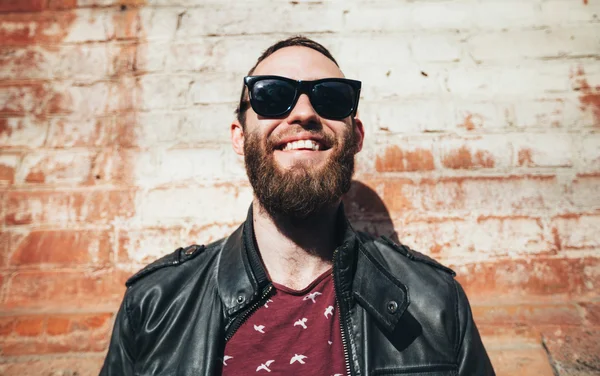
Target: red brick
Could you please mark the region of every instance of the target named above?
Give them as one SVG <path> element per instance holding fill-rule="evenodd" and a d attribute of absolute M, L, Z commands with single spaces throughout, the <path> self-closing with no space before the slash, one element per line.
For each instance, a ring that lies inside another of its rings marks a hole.
<path fill-rule="evenodd" d="M 600 229 L 600 214 L 592 214 L 588 215 L 580 214 L 570 214 L 558 216 L 552 219 L 552 229 L 554 236 L 554 241 L 558 249 L 572 249 L 576 250 L 587 249 L 595 249 L 600 248 L 600 240 L 598 237 L 598 229 Z"/>
<path fill-rule="evenodd" d="M 91 151 L 83 150 L 81 151 L 67 151 L 51 153 L 45 153 L 39 152 L 26 155 L 19 169 L 17 183 L 25 183 L 38 185 L 45 184 L 83 185 L 90 184 L 93 180 L 91 173 L 95 158 Z"/>
<path fill-rule="evenodd" d="M 43 333 L 44 327 L 44 321 L 43 317 L 30 316 L 32 317 L 23 317 L 16 320 L 15 327 L 15 333 L 20 336 L 27 336 L 29 337 L 38 336 Z"/>
<path fill-rule="evenodd" d="M 466 169 L 489 168 L 495 167 L 495 160 L 492 154 L 485 150 L 480 150 L 472 151 L 468 146 L 464 146 L 459 149 L 453 150 L 445 154 L 442 158 L 442 165 L 447 168 L 454 169 Z"/>
<path fill-rule="evenodd" d="M 109 270 L 90 271 L 86 270 L 73 271 L 45 270 L 43 271 L 19 271 L 7 277 L 6 285 L 7 290 L 5 298 L 1 308 L 7 309 L 26 308 L 43 308 L 47 309 L 68 307 L 74 309 L 83 307 L 87 308 L 94 307 L 117 307 L 125 290 L 124 284 L 126 280 L 132 273 Z"/>
<path fill-rule="evenodd" d="M 500 376 L 504 375 L 535 376 L 553 376 L 555 375 L 549 362 L 547 354 L 541 346 L 529 347 L 505 349 L 488 349 L 488 353 L 496 374 Z"/>
<path fill-rule="evenodd" d="M 3 337 L 7 336 L 13 333 L 15 325 L 15 318 L 10 316 L 0 316 L 0 336 Z"/>
<path fill-rule="evenodd" d="M 473 303 L 482 304 L 499 304 L 505 302 L 516 304 L 520 302 L 550 302 L 556 299 L 567 299 L 572 296 L 577 295 L 580 299 L 597 296 L 597 290 L 600 285 L 600 258 L 558 259 L 538 257 L 530 260 L 510 260 L 463 265 L 454 267 L 458 274 L 457 278 L 462 284 Z"/>
<path fill-rule="evenodd" d="M 26 224 L 62 226 L 72 224 L 109 223 L 117 217 L 128 218 L 134 213 L 135 191 L 117 191 L 93 190 L 89 191 L 14 191 L 7 193 L 6 202 L 6 209 L 4 213 L 4 219 L 7 225 L 21 225 Z"/>
<path fill-rule="evenodd" d="M 67 35 L 70 27 L 75 19 L 76 15 L 70 12 L 54 12 L 50 13 L 43 12 L 39 13 L 15 14 L 0 14 L 0 45 L 14 45 L 49 44 L 59 42 Z"/>
<path fill-rule="evenodd" d="M 35 12 L 45 9 L 46 0 L 5 0 L 0 3 L 0 12 Z"/>
<path fill-rule="evenodd" d="M 8 184 L 13 184 L 15 177 L 15 170 L 16 170 L 15 166 L 6 165 L 2 163 L 1 162 L 3 161 L 0 161 L 0 185 L 3 184 L 10 185 Z"/>
<path fill-rule="evenodd" d="M 0 114 L 5 115 L 17 115 L 21 116 L 27 114 L 40 114 L 52 111 L 63 99 L 63 95 L 52 91 L 48 84 L 41 82 L 25 82 L 16 83 L 8 83 L 0 84 L 0 90 L 5 92 L 6 99 L 0 107 Z"/>
<path fill-rule="evenodd" d="M 385 151 L 383 156 L 379 155 L 376 157 L 375 166 L 377 172 L 394 172 L 417 171 L 426 171 L 435 170 L 432 151 L 426 149 L 416 148 L 407 150 L 396 146 L 390 146 Z"/>
<path fill-rule="evenodd" d="M 31 149 L 41 147 L 46 137 L 47 131 L 47 122 L 42 120 L 36 119 L 34 120 L 26 118 L 0 118 L 0 148 L 6 149 L 11 148 L 27 148 Z"/>
<path fill-rule="evenodd" d="M 600 124 L 600 86 L 593 87 L 588 81 L 583 67 L 579 67 L 574 74 L 570 75 L 574 85 L 576 86 L 580 94 L 579 99 L 581 106 L 581 110 L 591 113 L 594 119 L 594 125 Z"/>
<path fill-rule="evenodd" d="M 583 302 L 578 304 L 584 312 L 584 316 L 589 325 L 596 326 L 600 327 L 600 302 Z"/>
<path fill-rule="evenodd" d="M 552 359 L 554 367 L 560 375 L 573 375 L 588 376 L 597 375 L 600 368 L 600 340 L 600 328 L 596 327 L 592 328 L 581 327 L 575 328 L 559 329 L 544 331 L 543 336 L 544 345 Z"/>
<path fill-rule="evenodd" d="M 51 336 L 67 334 L 70 330 L 71 326 L 71 319 L 67 316 L 55 316 L 53 317 L 49 317 L 47 322 L 46 333 Z"/>
<path fill-rule="evenodd" d="M 113 133 L 115 128 L 114 122 L 114 118 L 110 117 L 104 118 L 95 118 L 86 120 L 63 118 L 56 118 L 51 120 L 50 128 L 47 140 L 46 146 L 54 148 L 76 147 L 99 146 L 106 146 L 115 141 L 116 137 Z"/>
<path fill-rule="evenodd" d="M 16 358 L 4 360 L 0 367 L 0 374 L 9 376 L 14 375 L 63 375 L 92 376 L 97 376 L 103 363 L 104 355 L 102 352 L 97 354 L 91 354 L 72 356 L 57 356 L 45 357 L 42 359 L 20 358 Z"/>
<path fill-rule="evenodd" d="M 485 306 L 473 305 L 472 308 L 474 317 L 478 325 L 517 326 L 530 326 L 547 325 L 574 326 L 583 324 L 583 319 L 577 307 L 573 304 L 547 304 L 529 305 L 525 304 L 523 305 L 503 305 Z"/>
<path fill-rule="evenodd" d="M 378 183 L 374 181 L 368 184 L 383 184 L 383 199 L 390 213 L 401 213 L 408 210 L 427 212 L 442 212 L 446 214 L 456 211 L 468 211 L 475 210 L 481 213 L 499 215 L 503 213 L 513 215 L 538 209 L 540 210 L 555 209 L 569 205 L 564 194 L 564 187 L 558 183 L 555 176 L 547 175 L 534 176 L 529 174 L 524 176 L 464 177 L 444 177 L 436 179 L 423 179 L 418 183 L 405 179 L 388 179 L 382 180 Z"/>
<path fill-rule="evenodd" d="M 63 231 L 33 231 L 18 242 L 13 242 L 14 251 L 10 259 L 10 264 L 19 266 L 26 265 L 52 264 L 57 265 L 83 265 L 96 264 L 101 265 L 106 264 L 110 261 L 111 249 L 110 233 L 106 231 L 96 231 L 92 230 L 72 231 L 67 230 Z"/>

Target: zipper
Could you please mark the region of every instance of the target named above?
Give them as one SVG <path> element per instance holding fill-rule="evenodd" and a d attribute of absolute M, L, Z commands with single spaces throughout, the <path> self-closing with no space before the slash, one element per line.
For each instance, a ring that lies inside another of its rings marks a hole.
<path fill-rule="evenodd" d="M 340 314 L 340 325 L 342 341 L 346 368 L 346 372 L 348 376 L 352 376 L 353 374 L 350 362 L 349 344 L 347 342 L 347 329 L 349 326 L 349 321 L 347 316 L 345 312 L 343 312 L 342 305 L 340 302 L 337 291 L 338 291 L 338 280 L 337 275 L 335 272 L 335 262 L 338 251 L 337 247 L 333 254 L 334 266 L 333 270 L 334 284 L 334 292 L 336 300 L 336 304 Z"/>
<path fill-rule="evenodd" d="M 265 288 L 260 298 L 248 309 L 243 313 L 237 317 L 232 325 L 229 330 L 229 334 L 227 334 L 225 338 L 225 342 L 228 342 L 232 338 L 236 331 L 240 328 L 243 323 L 247 321 L 252 314 L 258 309 L 260 305 L 264 304 L 266 300 L 271 294 L 273 290 L 273 285 L 270 285 Z"/>

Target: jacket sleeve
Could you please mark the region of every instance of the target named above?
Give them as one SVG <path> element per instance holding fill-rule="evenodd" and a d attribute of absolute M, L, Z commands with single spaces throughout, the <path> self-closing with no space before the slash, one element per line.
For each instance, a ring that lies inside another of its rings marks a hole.
<path fill-rule="evenodd" d="M 457 309 L 459 329 L 458 358 L 459 376 L 469 376 L 473 375 L 482 376 L 495 376 L 494 370 L 480 337 L 479 333 L 472 316 L 472 312 L 466 295 L 459 283 L 455 281 L 457 292 Z"/>
<path fill-rule="evenodd" d="M 100 376 L 134 376 L 134 361 L 135 363 L 134 353 L 135 335 L 127 307 L 127 293 L 116 316 L 116 317 L 110 342 L 107 354 L 102 368 L 100 372 Z"/>

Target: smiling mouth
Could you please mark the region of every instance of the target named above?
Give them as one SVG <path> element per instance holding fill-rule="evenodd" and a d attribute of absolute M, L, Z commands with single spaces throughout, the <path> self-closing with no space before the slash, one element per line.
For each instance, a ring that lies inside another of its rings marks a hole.
<path fill-rule="evenodd" d="M 329 149 L 329 147 L 315 140 L 305 139 L 307 140 L 299 140 L 288 142 L 283 143 L 277 146 L 275 150 L 286 151 L 323 151 Z"/>

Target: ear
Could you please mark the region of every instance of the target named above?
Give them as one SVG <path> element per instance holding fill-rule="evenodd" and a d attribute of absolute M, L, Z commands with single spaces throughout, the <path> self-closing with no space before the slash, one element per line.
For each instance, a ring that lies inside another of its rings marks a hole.
<path fill-rule="evenodd" d="M 357 141 L 356 144 L 357 145 L 356 149 L 356 153 L 360 152 L 362 150 L 365 132 L 364 131 L 364 127 L 362 122 L 357 115 L 354 119 L 355 125 L 354 129 L 355 135 Z"/>
<path fill-rule="evenodd" d="M 244 139 L 245 137 L 243 127 L 237 119 L 230 125 L 230 134 L 233 150 L 239 155 L 244 155 Z"/>

